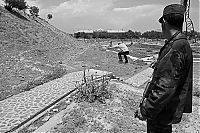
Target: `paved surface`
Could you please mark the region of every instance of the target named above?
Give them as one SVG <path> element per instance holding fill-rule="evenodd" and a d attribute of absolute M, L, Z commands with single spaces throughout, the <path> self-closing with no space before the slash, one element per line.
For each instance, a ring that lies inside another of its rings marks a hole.
<path fill-rule="evenodd" d="M 79 72 L 74 72 L 66 75 L 61 78 L 52 81 L 36 87 L 33 89 L 29 91 L 24 92 L 17 95 L 15 95 L 2 101 L 0 101 L 0 133 L 2 133 L 9 130 L 18 125 L 22 122 L 27 119 L 32 115 L 33 115 L 53 102 L 71 90 L 75 88 L 75 82 L 77 81 L 81 81 L 83 77 L 83 71 L 77 71 Z M 86 75 L 91 75 L 93 74 L 98 75 L 102 75 L 108 73 L 108 72 L 90 69 L 89 71 L 86 71 Z"/>
<path fill-rule="evenodd" d="M 150 79 L 152 75 L 153 71 L 153 69 L 149 67 L 149 68 L 146 69 L 132 77 L 126 80 L 125 79 L 125 83 L 129 84 L 133 86 L 138 87 L 141 85 L 142 85 Z"/>

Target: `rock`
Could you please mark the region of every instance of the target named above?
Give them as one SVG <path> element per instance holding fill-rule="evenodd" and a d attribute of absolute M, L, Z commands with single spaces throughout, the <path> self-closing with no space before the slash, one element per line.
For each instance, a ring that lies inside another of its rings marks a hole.
<path fill-rule="evenodd" d="M 60 109 L 54 109 L 51 111 L 56 112 L 60 111 L 58 110 Z"/>

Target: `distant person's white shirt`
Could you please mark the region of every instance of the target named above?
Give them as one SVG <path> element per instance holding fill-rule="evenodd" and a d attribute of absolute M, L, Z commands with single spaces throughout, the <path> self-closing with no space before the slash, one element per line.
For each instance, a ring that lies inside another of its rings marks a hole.
<path fill-rule="evenodd" d="M 125 43 L 121 43 L 117 46 L 124 52 L 129 51 L 128 48 Z"/>

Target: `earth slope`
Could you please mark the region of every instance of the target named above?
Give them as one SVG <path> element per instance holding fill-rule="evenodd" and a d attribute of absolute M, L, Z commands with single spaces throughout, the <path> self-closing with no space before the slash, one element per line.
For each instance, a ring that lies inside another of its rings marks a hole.
<path fill-rule="evenodd" d="M 37 78 L 49 73 L 52 73 L 52 71 L 58 71 L 62 70 L 63 66 L 59 65 L 63 63 L 61 60 L 65 59 L 66 62 L 71 59 L 82 51 L 84 51 L 87 47 L 84 42 L 80 42 L 71 37 L 69 34 L 65 33 L 51 25 L 43 19 L 38 17 L 33 18 L 33 17 L 23 13 L 23 12 L 13 10 L 12 12 L 7 11 L 4 7 L 0 6 L 0 100 L 19 92 L 20 91 L 18 86 L 21 84 L 25 84 Z"/>

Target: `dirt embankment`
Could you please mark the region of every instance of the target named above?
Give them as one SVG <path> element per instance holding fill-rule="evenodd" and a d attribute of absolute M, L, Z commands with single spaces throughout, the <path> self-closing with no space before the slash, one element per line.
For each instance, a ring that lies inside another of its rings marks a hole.
<path fill-rule="evenodd" d="M 16 94 L 22 91 L 28 87 L 28 89 L 35 86 L 34 84 L 41 84 L 42 82 L 37 83 L 33 80 L 41 78 L 52 73 L 60 73 L 64 74 L 66 70 L 64 70 L 66 66 L 60 65 L 63 64 L 63 60 L 67 61 L 74 56 L 77 55 L 89 47 L 84 42 L 80 42 L 76 40 L 68 34 L 63 32 L 51 25 L 43 19 L 38 17 L 33 18 L 33 17 L 23 13 L 23 12 L 13 10 L 15 11 L 8 12 L 4 7 L 0 6 L 0 101 L 11 95 Z M 58 77 L 50 77 L 54 79 Z M 55 74 L 52 76 L 56 76 Z"/>

